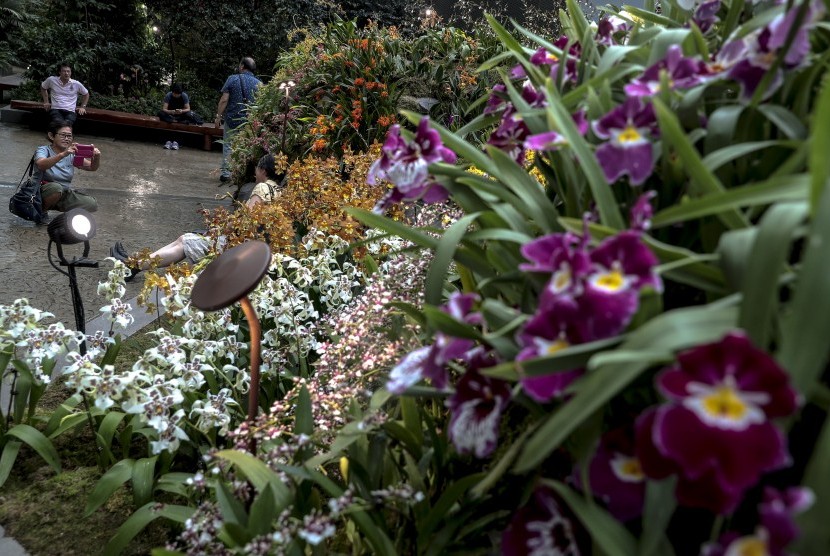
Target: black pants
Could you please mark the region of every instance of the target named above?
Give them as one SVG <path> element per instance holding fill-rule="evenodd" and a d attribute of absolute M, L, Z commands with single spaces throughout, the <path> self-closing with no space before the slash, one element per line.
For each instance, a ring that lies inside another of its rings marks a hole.
<path fill-rule="evenodd" d="M 194 111 L 190 111 L 185 113 L 174 115 L 169 114 L 163 111 L 159 111 L 158 116 L 160 120 L 170 123 L 180 123 L 200 125 L 204 123 L 203 119 Z"/>

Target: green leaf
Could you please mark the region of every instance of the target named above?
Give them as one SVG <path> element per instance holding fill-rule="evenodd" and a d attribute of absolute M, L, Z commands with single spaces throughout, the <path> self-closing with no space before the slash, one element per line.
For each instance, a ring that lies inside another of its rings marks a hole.
<path fill-rule="evenodd" d="M 701 195 L 724 192 L 724 187 L 713 173 L 706 168 L 693 145 L 688 139 L 674 113 L 657 98 L 653 98 L 652 102 L 659 122 L 665 149 L 665 145 L 670 144 L 675 150 L 686 171 L 699 190 Z M 730 228 L 740 228 L 749 226 L 742 214 L 734 210 L 730 210 L 717 216 Z"/>
<path fill-rule="evenodd" d="M 625 228 L 624 221 L 620 212 L 618 204 L 593 152 L 588 144 L 578 131 L 570 113 L 564 107 L 555 95 L 548 82 L 546 89 L 546 96 L 549 103 L 548 112 L 551 116 L 555 126 L 563 136 L 579 161 L 580 167 L 587 181 L 600 215 L 601 222 L 608 227 L 619 230 Z"/>
<path fill-rule="evenodd" d="M 0 488 L 5 483 L 12 469 L 22 443 L 14 440 L 8 440 L 3 448 L 2 455 L 0 455 Z"/>
<path fill-rule="evenodd" d="M 132 539 L 150 523 L 161 516 L 177 523 L 184 523 L 191 517 L 195 510 L 191 507 L 167 504 L 158 504 L 150 502 L 133 513 L 118 529 L 115 536 L 111 539 L 104 549 L 102 556 L 117 556 L 122 553 Z"/>
<path fill-rule="evenodd" d="M 57 473 L 61 472 L 60 458 L 54 446 L 50 440 L 38 430 L 28 425 L 23 424 L 19 424 L 8 430 L 6 434 L 14 437 L 22 441 L 27 444 L 39 454 L 48 465 Z"/>
<path fill-rule="evenodd" d="M 830 130 L 827 125 L 815 125 L 812 130 L 811 145 L 809 162 L 812 179 L 811 196 L 811 212 L 815 214 L 822 196 L 827 189 L 830 172 Z M 830 121 L 830 76 L 825 75 L 820 92 L 816 100 L 816 106 L 812 121 L 824 123 Z"/>
<path fill-rule="evenodd" d="M 295 434 L 299 435 L 303 434 L 312 436 L 314 428 L 314 421 L 312 411 L 312 406 L 309 392 L 306 386 L 302 386 L 298 396 L 298 400 L 296 406 L 295 429 Z"/>
<path fill-rule="evenodd" d="M 15 382 L 15 394 L 13 398 L 13 403 L 14 407 L 13 414 L 13 418 L 14 422 L 22 422 L 29 403 L 31 403 L 30 396 L 34 383 L 33 375 L 27 366 L 18 360 L 14 360 L 12 363 L 18 372 L 18 376 Z"/>
<path fill-rule="evenodd" d="M 517 474 L 530 471 L 543 462 L 576 428 L 621 391 L 651 365 L 652 361 L 645 356 L 637 361 L 605 365 L 589 373 L 577 382 L 574 396 L 543 421 L 541 425 L 524 446 L 522 453 L 514 469 Z M 619 349 L 626 351 L 641 351 L 648 353 L 655 351 L 672 352 L 715 340 L 734 327 L 738 311 L 733 307 L 715 308 L 705 306 L 673 310 L 659 315 L 629 335 Z"/>
<path fill-rule="evenodd" d="M 827 279 L 827 262 L 830 258 L 830 189 L 825 189 L 805 239 L 805 252 L 798 278 L 798 286 L 794 291 L 789 313 L 782 327 L 782 339 L 778 360 L 789 372 L 795 386 L 805 397 L 809 396 L 817 380 L 826 366 L 830 352 L 830 344 L 827 340 L 826 332 L 830 327 L 830 283 Z"/>
<path fill-rule="evenodd" d="M 132 472 L 132 485 L 134 502 L 136 506 L 141 506 L 151 500 L 155 483 L 155 466 L 158 456 L 154 456 L 149 458 L 143 458 L 135 461 Z"/>
<path fill-rule="evenodd" d="M 739 319 L 739 327 L 744 329 L 759 347 L 767 346 L 770 338 L 773 321 L 778 307 L 780 277 L 785 267 L 796 230 L 808 214 L 809 208 L 806 202 L 801 203 L 782 203 L 772 206 L 764 215 L 758 227 L 759 231 L 747 262 L 743 285 L 743 297 Z"/>
<path fill-rule="evenodd" d="M 250 515 L 248 521 L 250 534 L 254 537 L 267 534 L 272 530 L 271 525 L 278 516 L 277 509 L 274 500 L 274 495 L 269 483 L 256 497 L 250 507 Z"/>
<path fill-rule="evenodd" d="M 103 419 L 98 429 L 98 433 L 103 441 L 102 446 L 110 447 L 112 444 L 113 438 L 121 422 L 126 415 L 125 413 L 116 411 L 109 411 Z"/>
<path fill-rule="evenodd" d="M 809 195 L 810 179 L 808 175 L 774 177 L 764 182 L 733 188 L 723 192 L 709 194 L 669 207 L 657 213 L 652 220 L 652 226 L 656 228 L 722 213 L 728 210 L 732 210 L 742 207 L 761 206 L 782 201 L 798 201 L 806 199 Z"/>
<path fill-rule="evenodd" d="M 469 226 L 478 218 L 479 213 L 473 213 L 463 217 L 451 225 L 443 234 L 434 252 L 434 258 L 427 275 L 425 286 L 425 299 L 428 304 L 437 305 L 441 302 L 443 295 L 443 288 L 449 268 L 457 249 Z"/>
<path fill-rule="evenodd" d="M 454 318 L 440 309 L 429 306 L 425 306 L 422 311 L 426 317 L 429 324 L 438 330 L 454 337 L 473 339 L 479 341 L 483 340 L 480 332 L 472 326 L 458 321 Z"/>
<path fill-rule="evenodd" d="M 761 104 L 755 108 L 764 115 L 768 120 L 772 122 L 789 138 L 795 140 L 802 140 L 806 138 L 807 134 L 807 130 L 799 118 L 789 110 L 783 106 L 774 104 Z"/>
<path fill-rule="evenodd" d="M 99 480 L 96 484 L 91 494 L 89 495 L 84 513 L 84 517 L 89 516 L 109 499 L 115 491 L 131 479 L 134 463 L 134 459 L 125 459 L 119 461 L 108 470 Z"/>
<path fill-rule="evenodd" d="M 222 521 L 246 527 L 248 523 L 248 516 L 243 505 L 234 495 L 231 491 L 227 482 L 220 480 L 216 482 L 215 494 L 218 507 L 222 516 Z M 263 492 L 267 489 L 263 488 Z"/>
<path fill-rule="evenodd" d="M 53 430 L 49 436 L 50 440 L 59 436 L 65 432 L 79 426 L 88 421 L 86 413 L 72 413 L 63 417 L 60 422 L 58 427 Z"/>
<path fill-rule="evenodd" d="M 290 503 L 290 493 L 288 489 L 279 478 L 265 463 L 249 454 L 240 451 L 232 450 L 223 450 L 216 453 L 216 456 L 226 460 L 233 464 L 255 487 L 258 491 L 262 491 L 267 484 L 271 484 L 274 494 L 276 506 L 280 511 Z"/>
<path fill-rule="evenodd" d="M 606 511 L 590 501 L 586 500 L 583 496 L 564 484 L 554 481 L 545 480 L 544 483 L 550 486 L 561 496 L 565 503 L 574 513 L 590 534 L 593 542 L 601 549 L 602 553 L 608 556 L 633 556 L 636 552 L 637 543 L 635 539 L 622 524 L 609 515 Z"/>
<path fill-rule="evenodd" d="M 801 533 L 795 543 L 792 553 L 797 554 L 812 555 L 827 554 L 830 546 L 830 529 L 827 525 L 827 517 L 830 513 L 830 464 L 830 418 L 826 418 L 808 464 L 802 485 L 811 489 L 815 497 L 814 505 L 806 511 L 796 516 L 796 522 L 800 525 Z"/>
<path fill-rule="evenodd" d="M 64 418 L 72 413 L 81 400 L 80 396 L 76 394 L 66 399 L 51 415 L 44 431 L 44 433 L 51 438 L 55 438 L 54 432 L 62 423 Z"/>
<path fill-rule="evenodd" d="M 465 493 L 481 481 L 486 475 L 483 473 L 477 473 L 459 479 L 443 489 L 441 496 L 438 500 L 431 508 L 427 517 L 420 525 L 418 532 L 418 546 L 426 546 L 435 529 L 442 521 L 446 520 L 452 508 Z"/>
<path fill-rule="evenodd" d="M 646 484 L 646 489 L 644 511 L 642 520 L 643 528 L 640 544 L 639 556 L 655 556 L 661 554 L 661 545 L 665 538 L 665 531 L 670 521 L 677 503 L 675 493 L 676 477 L 672 477 L 659 481 L 649 480 Z"/>
<path fill-rule="evenodd" d="M 373 212 L 353 207 L 345 207 L 344 210 L 350 215 L 368 226 L 386 231 L 394 235 L 411 241 L 417 245 L 430 249 L 435 249 L 437 243 L 436 239 L 428 235 L 418 231 L 406 225 L 386 217 L 372 213 Z"/>
<path fill-rule="evenodd" d="M 541 184 L 523 168 L 516 163 L 509 155 L 500 149 L 488 145 L 486 149 L 496 166 L 492 175 L 498 178 L 502 186 L 513 192 L 522 202 L 523 206 L 527 208 L 527 214 L 543 232 L 548 233 L 557 229 L 555 210 L 548 199 Z"/>
<path fill-rule="evenodd" d="M 781 147 L 793 149 L 797 149 L 802 143 L 798 141 L 790 141 L 771 140 L 767 141 L 760 141 L 748 142 L 727 146 L 709 154 L 703 159 L 703 164 L 711 171 L 715 171 L 725 164 L 744 156 L 757 153 L 764 149 L 774 147 Z"/>

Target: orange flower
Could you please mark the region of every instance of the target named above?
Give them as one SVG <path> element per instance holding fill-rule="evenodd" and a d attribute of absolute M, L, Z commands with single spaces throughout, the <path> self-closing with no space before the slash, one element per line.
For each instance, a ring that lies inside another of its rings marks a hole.
<path fill-rule="evenodd" d="M 358 121 L 352 121 L 350 125 L 353 128 L 356 130 L 360 128 L 360 122 Z"/>
<path fill-rule="evenodd" d="M 388 127 L 391 123 L 391 119 L 387 116 L 383 115 L 385 116 L 380 116 L 377 121 L 378 125 L 381 127 Z"/>
<path fill-rule="evenodd" d="M 313 143 L 312 150 L 316 152 L 321 152 L 326 148 L 327 144 L 327 142 L 323 139 L 318 139 Z"/>
<path fill-rule="evenodd" d="M 387 98 L 388 96 L 388 92 L 384 91 L 382 91 L 379 96 L 382 98 Z"/>
<path fill-rule="evenodd" d="M 354 85 L 358 87 L 363 86 L 365 83 L 365 79 L 359 77 L 354 80 Z"/>

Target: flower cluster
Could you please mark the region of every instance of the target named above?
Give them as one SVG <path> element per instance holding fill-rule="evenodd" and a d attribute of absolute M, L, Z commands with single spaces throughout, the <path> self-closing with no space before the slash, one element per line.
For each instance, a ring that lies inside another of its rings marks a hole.
<path fill-rule="evenodd" d="M 519 361 L 550 355 L 570 346 L 612 337 L 623 331 L 637 310 L 641 289 L 648 287 L 662 292 L 662 282 L 655 270 L 657 259 L 641 239 L 642 227 L 647 226 L 650 209 L 645 195 L 632 209 L 631 220 L 635 228 L 607 238 L 594 248 L 590 248 L 586 222 L 586 230 L 581 238 L 573 233 L 554 234 L 535 239 L 522 247 L 522 255 L 531 262 L 519 266 L 524 272 L 542 273 L 549 278 L 540 296 L 537 310 L 517 336 L 521 350 L 517 357 Z M 562 394 L 570 383 L 581 374 L 580 369 L 544 376 L 522 378 L 522 385 L 527 395 L 540 402 L 546 402 Z"/>

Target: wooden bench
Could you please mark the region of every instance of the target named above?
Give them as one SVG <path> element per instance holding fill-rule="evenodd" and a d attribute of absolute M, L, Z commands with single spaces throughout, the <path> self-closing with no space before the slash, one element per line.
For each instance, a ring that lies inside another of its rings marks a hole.
<path fill-rule="evenodd" d="M 118 111 L 93 108 L 88 107 L 84 116 L 79 116 L 79 120 L 86 120 L 118 125 L 157 129 L 171 130 L 179 132 L 204 135 L 203 150 L 211 150 L 213 138 L 222 138 L 224 129 L 215 127 L 213 123 L 206 123 L 201 125 L 178 123 L 170 123 L 162 121 L 157 117 Z M 19 100 L 11 100 L 11 108 L 33 112 L 44 111 L 43 103 L 39 102 Z"/>
<path fill-rule="evenodd" d="M 9 75 L 0 77 L 0 91 L 12 90 L 18 87 L 22 84 L 22 74 L 13 74 Z"/>

